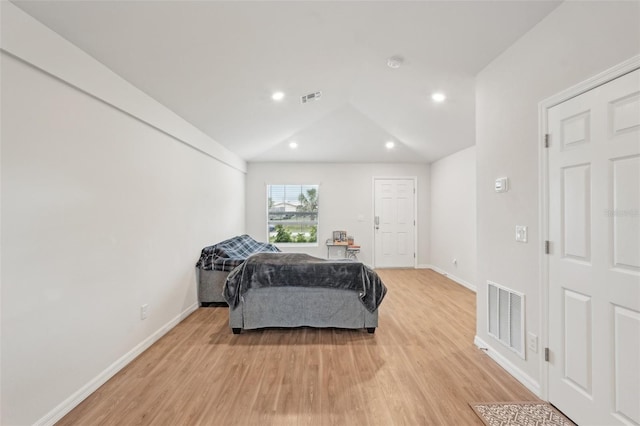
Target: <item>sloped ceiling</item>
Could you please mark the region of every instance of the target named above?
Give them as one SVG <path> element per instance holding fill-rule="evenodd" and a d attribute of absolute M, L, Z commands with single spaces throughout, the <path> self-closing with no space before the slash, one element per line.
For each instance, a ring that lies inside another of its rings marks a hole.
<path fill-rule="evenodd" d="M 475 143 L 474 75 L 559 5 L 560 1 L 311 1 L 83 1 L 13 1 L 16 5 L 88 53 L 247 161 L 395 162 L 431 162 Z M 299 96 L 320 90 L 321 99 L 302 105 Z M 386 65 L 388 57 L 401 55 L 405 62 L 395 70 Z M 447 94 L 445 103 L 435 104 L 429 96 L 438 90 Z M 273 91 L 283 91 L 286 97 L 279 103 L 270 99 Z M 383 146 L 390 139 L 397 145 L 390 151 Z M 294 139 L 299 147 L 293 150 L 287 145 Z"/>

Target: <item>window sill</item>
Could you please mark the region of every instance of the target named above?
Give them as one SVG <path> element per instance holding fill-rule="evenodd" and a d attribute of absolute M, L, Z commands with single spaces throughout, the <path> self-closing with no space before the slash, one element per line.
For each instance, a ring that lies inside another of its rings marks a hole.
<path fill-rule="evenodd" d="M 316 241 L 316 243 L 284 243 L 274 242 L 276 243 L 271 243 L 279 247 L 287 248 L 296 247 L 306 248 L 313 247 L 319 247 L 319 245 Z"/>

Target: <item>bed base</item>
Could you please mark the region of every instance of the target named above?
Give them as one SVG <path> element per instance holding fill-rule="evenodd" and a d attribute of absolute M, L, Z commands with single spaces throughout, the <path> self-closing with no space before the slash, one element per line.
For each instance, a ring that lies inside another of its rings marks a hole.
<path fill-rule="evenodd" d="M 197 290 L 199 304 L 203 307 L 214 306 L 228 306 L 222 295 L 224 285 L 229 272 L 227 271 L 205 270 L 196 267 L 196 274 L 198 285 L 198 292 Z"/>
<path fill-rule="evenodd" d="M 303 326 L 318 327 L 331 327 L 353 329 L 366 329 L 370 333 L 374 333 L 378 323 L 378 311 L 370 312 L 365 308 L 356 292 L 341 289 L 298 287 L 272 287 L 266 288 L 251 289 L 242 296 L 237 307 L 229 309 L 229 325 L 234 334 L 238 334 L 244 329 L 255 329 L 269 327 L 299 327 Z"/>

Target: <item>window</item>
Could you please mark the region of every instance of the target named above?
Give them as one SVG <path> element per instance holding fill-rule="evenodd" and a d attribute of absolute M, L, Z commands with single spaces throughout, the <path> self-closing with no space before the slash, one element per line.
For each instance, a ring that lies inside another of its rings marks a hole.
<path fill-rule="evenodd" d="M 268 231 L 268 238 L 270 243 L 288 243 L 299 244 L 310 243 L 317 244 L 318 206 L 318 185 L 267 185 Z"/>

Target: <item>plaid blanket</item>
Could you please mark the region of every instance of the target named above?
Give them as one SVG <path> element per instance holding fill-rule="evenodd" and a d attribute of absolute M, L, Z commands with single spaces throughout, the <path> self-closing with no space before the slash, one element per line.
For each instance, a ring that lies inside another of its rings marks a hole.
<path fill-rule="evenodd" d="M 214 245 L 203 248 L 199 259 L 196 265 L 199 269 L 208 270 L 230 271 L 244 262 L 250 255 L 261 252 L 281 252 L 278 248 L 272 244 L 259 242 L 248 235 L 244 235 L 238 236 L 225 240 Z"/>

